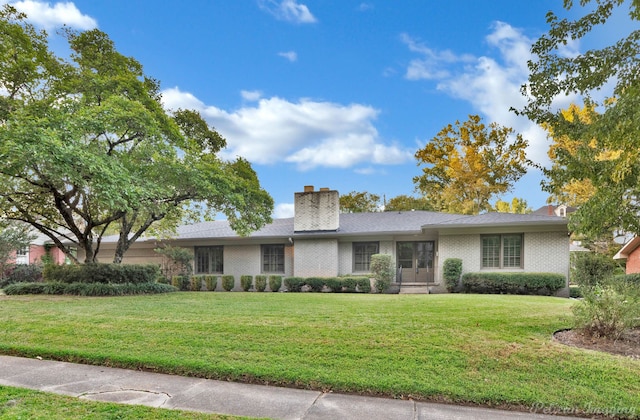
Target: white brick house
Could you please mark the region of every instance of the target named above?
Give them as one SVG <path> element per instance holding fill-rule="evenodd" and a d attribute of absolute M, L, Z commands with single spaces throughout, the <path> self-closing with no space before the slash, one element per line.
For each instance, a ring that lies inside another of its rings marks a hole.
<path fill-rule="evenodd" d="M 442 265 L 447 258 L 460 258 L 463 262 L 463 273 L 482 271 L 548 272 L 561 274 L 568 279 L 569 265 L 569 239 L 566 219 L 555 215 L 492 213 L 473 216 L 422 211 L 340 214 L 339 209 L 339 192 L 334 190 L 305 187 L 305 192 L 295 193 L 295 214 L 293 218 L 279 219 L 246 237 L 240 237 L 232 231 L 226 221 L 205 222 L 179 227 L 175 238 L 162 242 L 190 249 L 194 254 L 194 273 L 199 274 L 235 275 L 238 289 L 240 275 L 274 274 L 303 277 L 317 276 L 322 277 L 368 273 L 371 254 L 391 254 L 397 269 L 395 282 L 406 287 L 419 285 L 431 292 L 446 292 L 442 276 Z M 161 256 L 152 250 L 162 244 L 154 238 L 140 238 L 125 255 L 124 263 L 161 262 Z M 104 238 L 100 254 L 101 260 L 107 262 L 112 259 L 115 243 Z M 568 286 L 558 294 L 568 296 Z"/>

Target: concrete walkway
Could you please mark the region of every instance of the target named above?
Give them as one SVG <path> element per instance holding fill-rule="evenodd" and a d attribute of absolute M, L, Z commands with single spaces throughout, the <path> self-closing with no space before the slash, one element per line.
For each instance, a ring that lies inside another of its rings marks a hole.
<path fill-rule="evenodd" d="M 395 419 L 494 419 L 553 419 L 568 418 L 531 413 L 523 413 L 480 408 L 358 396 L 202 379 L 121 369 L 6 356 L 0 356 L 0 385 L 32 389 L 91 400 L 143 405 L 163 408 L 232 415 L 280 419 L 348 419 L 352 420 Z"/>

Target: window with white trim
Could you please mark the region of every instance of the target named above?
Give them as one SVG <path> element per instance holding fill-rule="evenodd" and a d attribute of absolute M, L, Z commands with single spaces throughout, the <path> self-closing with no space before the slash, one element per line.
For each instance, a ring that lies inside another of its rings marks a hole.
<path fill-rule="evenodd" d="M 481 264 L 482 268 L 522 268 L 523 258 L 523 234 L 505 234 L 499 235 L 481 235 Z"/>
<path fill-rule="evenodd" d="M 370 268 L 371 256 L 379 253 L 379 242 L 353 242 L 353 272 L 369 272 Z"/>

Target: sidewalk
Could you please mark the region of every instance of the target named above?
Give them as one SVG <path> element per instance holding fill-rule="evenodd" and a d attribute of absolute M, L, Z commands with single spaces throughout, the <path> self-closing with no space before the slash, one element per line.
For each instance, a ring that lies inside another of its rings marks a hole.
<path fill-rule="evenodd" d="M 6 356 L 0 356 L 0 385 L 32 389 L 86 399 L 210 413 L 280 419 L 348 419 L 352 420 L 395 419 L 491 419 L 495 420 L 518 419 L 559 419 L 568 417 L 548 416 L 540 414 L 504 411 L 489 409 L 329 393 L 314 391 L 201 379 L 121 369 Z"/>

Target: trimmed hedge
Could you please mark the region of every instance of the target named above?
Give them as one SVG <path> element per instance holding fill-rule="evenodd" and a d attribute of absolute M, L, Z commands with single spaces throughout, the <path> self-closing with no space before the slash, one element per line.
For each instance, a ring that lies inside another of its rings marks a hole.
<path fill-rule="evenodd" d="M 268 279 L 269 287 L 272 292 L 277 292 L 280 290 L 282 283 L 282 276 L 278 275 L 269 275 Z"/>
<path fill-rule="evenodd" d="M 173 292 L 177 290 L 174 286 L 154 282 L 144 283 L 123 283 L 119 284 L 107 283 L 95 283 L 77 282 L 73 283 L 53 282 L 37 283 L 15 283 L 6 287 L 3 291 L 8 295 L 42 294 L 57 295 L 99 296 L 115 296 L 145 294 L 151 294 Z"/>
<path fill-rule="evenodd" d="M 232 275 L 223 275 L 222 278 L 222 286 L 225 291 L 230 291 L 234 288 L 235 284 L 235 277 Z"/>
<path fill-rule="evenodd" d="M 344 292 L 351 293 L 371 293 L 371 286 L 369 277 L 357 276 L 350 276 L 346 277 L 311 277 L 307 278 L 297 277 L 288 277 L 284 279 L 286 289 L 290 292 L 301 292 L 305 285 L 312 292 L 320 292 L 324 290 L 336 293 Z"/>
<path fill-rule="evenodd" d="M 266 290 L 267 282 L 267 276 L 265 275 L 256 275 L 255 278 L 255 290 L 258 292 L 263 292 Z"/>
<path fill-rule="evenodd" d="M 566 280 L 563 275 L 554 273 L 530 273 L 512 272 L 498 273 L 494 272 L 480 273 L 467 273 L 462 276 L 462 285 L 465 293 L 507 294 L 542 295 L 548 296 L 553 294 L 558 290 L 565 286 Z"/>
<path fill-rule="evenodd" d="M 249 275 L 242 275 L 240 278 L 241 286 L 242 290 L 246 292 L 248 292 L 251 288 L 253 284 L 253 276 Z"/>
<path fill-rule="evenodd" d="M 44 280 L 49 282 L 76 283 L 130 284 L 145 283 L 154 283 L 160 276 L 160 270 L 159 266 L 151 264 L 113 264 L 93 263 L 91 264 L 65 265 L 56 265 L 50 264 L 45 267 L 43 273 Z"/>
<path fill-rule="evenodd" d="M 449 292 L 454 292 L 458 286 L 462 271 L 462 267 L 463 263 L 462 259 L 456 258 L 446 258 L 443 264 L 443 277 L 445 281 L 446 287 Z"/>

